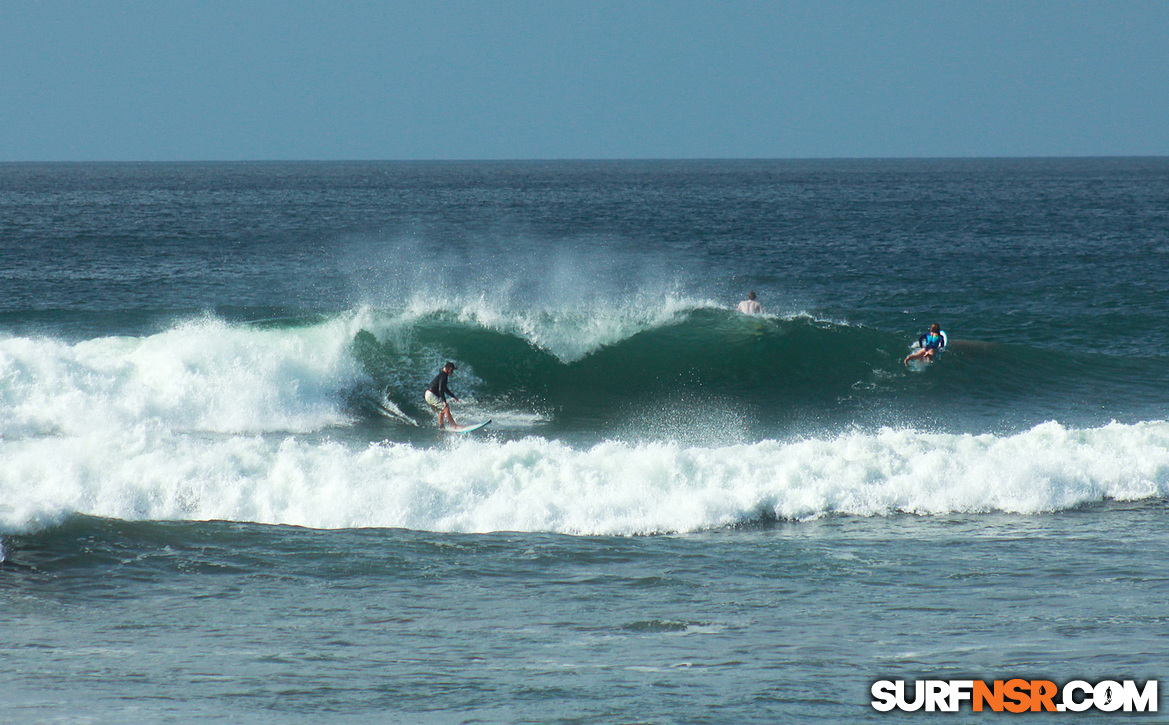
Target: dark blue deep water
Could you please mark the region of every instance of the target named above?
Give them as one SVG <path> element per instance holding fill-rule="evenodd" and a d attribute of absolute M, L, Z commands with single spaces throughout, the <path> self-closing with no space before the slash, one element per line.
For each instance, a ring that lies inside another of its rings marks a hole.
<path fill-rule="evenodd" d="M 1169 159 L 1022 160 L 145 164 L 0 164 L 0 692 L 0 722 L 740 723 L 898 721 L 871 708 L 869 686 L 876 679 L 1160 679 L 1169 655 Z M 465 437 L 439 431 L 420 393 L 448 359 L 457 421 L 493 423 Z M 934 321 L 951 342 L 937 363 L 916 371 L 901 364 L 909 345 Z M 915 716 L 946 723 L 998 717 L 967 712 Z M 734 311 L 752 289 L 765 314 Z M 1117 719 L 1091 711 L 1075 722 Z"/>

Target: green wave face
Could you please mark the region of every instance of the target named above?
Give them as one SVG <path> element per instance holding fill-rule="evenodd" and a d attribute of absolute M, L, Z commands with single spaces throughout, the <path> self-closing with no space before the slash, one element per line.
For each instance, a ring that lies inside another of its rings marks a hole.
<path fill-rule="evenodd" d="M 718 309 L 687 309 L 662 322 L 633 330 L 623 337 L 591 346 L 580 356 L 567 359 L 533 340 L 540 335 L 443 312 L 431 313 L 377 336 L 365 329 L 354 338 L 354 354 L 379 389 L 410 415 L 426 417 L 420 393 L 445 360 L 455 361 L 460 368 L 451 379 L 452 390 L 504 407 L 543 412 L 560 425 L 596 429 L 633 416 L 705 417 L 735 411 L 736 421 L 794 432 L 801 428 L 850 425 L 947 424 L 966 419 L 981 426 L 1022 413 L 1019 424 L 1030 424 L 1094 406 L 1095 385 L 1102 379 L 1112 380 L 1110 401 L 1116 400 L 1116 378 L 1148 379 L 1154 362 L 1043 350 L 1024 345 L 955 340 L 944 358 L 921 374 L 903 367 L 909 337 L 868 327 L 803 318 L 749 317 Z M 1136 385 L 1127 404 L 1137 405 L 1145 392 Z"/>

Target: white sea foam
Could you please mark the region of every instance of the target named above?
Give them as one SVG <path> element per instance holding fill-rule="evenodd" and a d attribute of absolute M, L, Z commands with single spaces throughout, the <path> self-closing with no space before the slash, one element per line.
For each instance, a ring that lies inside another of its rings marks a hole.
<path fill-rule="evenodd" d="M 225 520 L 292 524 L 318 528 L 393 527 L 450 532 L 508 530 L 603 534 L 692 531 L 738 523 L 764 516 L 805 519 L 836 513 L 875 517 L 900 512 L 919 514 L 1058 511 L 1110 498 L 1128 501 L 1169 495 L 1169 422 L 1149 422 L 1078 430 L 1050 423 L 1010 436 L 939 434 L 895 429 L 786 442 L 769 441 L 721 447 L 689 447 L 673 443 L 628 444 L 609 441 L 583 450 L 536 437 L 502 443 L 489 440 L 461 441 L 452 448 L 386 444 L 355 447 L 337 442 L 312 442 L 292 436 L 196 436 L 142 424 L 131 430 L 102 429 L 62 436 L 0 440 L 0 525 L 8 532 L 28 529 L 73 512 L 124 519 L 165 520 Z"/>
<path fill-rule="evenodd" d="M 390 239 L 348 238 L 342 266 L 354 279 L 355 293 L 367 305 L 390 313 L 371 331 L 380 336 L 407 335 L 417 321 L 437 313 L 454 316 L 460 322 L 517 336 L 566 362 L 574 362 L 603 347 L 624 340 L 638 332 L 671 323 L 689 310 L 711 307 L 729 308 L 729 301 L 719 303 L 692 292 L 710 286 L 696 283 L 693 270 L 657 253 L 630 246 L 625 240 L 601 238 L 565 240 L 534 238 L 514 229 L 497 229 L 467 240 L 455 249 L 421 229 L 418 234 Z"/>
<path fill-rule="evenodd" d="M 5 413 L 0 419 L 0 437 L 55 434 L 74 435 L 95 429 L 132 428 L 148 422 L 177 430 L 221 432 L 305 431 L 346 422 L 338 397 L 363 375 L 348 348 L 362 321 L 354 314 L 321 325 L 290 329 L 262 329 L 228 324 L 214 319 L 195 320 L 156 335 L 141 338 L 107 337 L 70 344 L 48 338 L 0 338 L 0 401 Z"/>
<path fill-rule="evenodd" d="M 517 337 L 565 362 L 574 362 L 606 346 L 620 342 L 640 332 L 675 323 L 696 309 L 719 309 L 717 302 L 662 293 L 644 292 L 618 302 L 605 299 L 590 300 L 577 306 L 569 305 L 543 306 L 536 304 L 518 310 L 497 297 L 483 295 L 467 298 L 445 297 L 415 297 L 401 309 L 387 312 L 380 320 L 371 323 L 370 330 L 380 337 L 400 338 L 409 335 L 414 326 L 427 317 L 443 314 L 451 316 L 461 324 L 492 330 Z"/>

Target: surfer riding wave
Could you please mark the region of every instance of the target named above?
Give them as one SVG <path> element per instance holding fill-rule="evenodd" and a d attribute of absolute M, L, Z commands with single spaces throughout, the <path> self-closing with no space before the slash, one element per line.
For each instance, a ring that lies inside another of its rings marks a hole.
<path fill-rule="evenodd" d="M 446 399 L 447 394 L 456 401 L 460 401 L 448 387 L 448 377 L 456 368 L 453 362 L 448 361 L 424 392 L 424 398 L 427 405 L 438 414 L 438 428 L 445 428 L 445 422 L 449 420 L 452 430 L 460 430 L 455 421 L 451 413 L 449 403 Z"/>

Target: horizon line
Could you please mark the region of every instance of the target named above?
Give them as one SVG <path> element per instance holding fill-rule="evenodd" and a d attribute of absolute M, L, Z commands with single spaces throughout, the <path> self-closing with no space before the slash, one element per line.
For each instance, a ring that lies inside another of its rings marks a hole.
<path fill-rule="evenodd" d="M 565 157 L 518 158 L 500 157 L 464 158 L 278 158 L 202 159 L 95 159 L 79 160 L 57 159 L 0 160 L 0 165 L 103 164 L 264 164 L 298 163 L 302 164 L 325 163 L 611 163 L 634 162 L 664 163 L 679 162 L 783 162 L 796 161 L 800 162 L 881 161 L 984 161 L 1035 160 L 1104 160 L 1169 159 L 1169 154 L 1150 154 L 1046 155 L 1037 154 L 1013 156 L 1002 155 L 904 156 L 838 156 L 746 157 Z"/>

